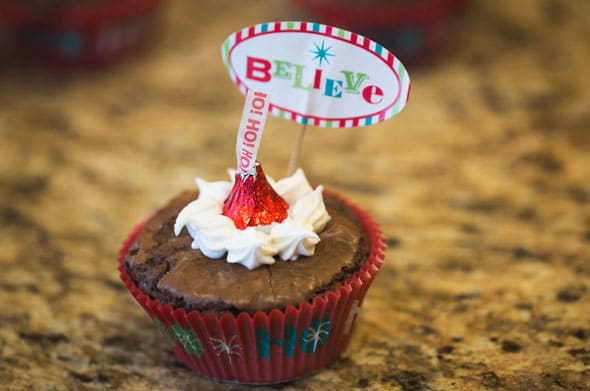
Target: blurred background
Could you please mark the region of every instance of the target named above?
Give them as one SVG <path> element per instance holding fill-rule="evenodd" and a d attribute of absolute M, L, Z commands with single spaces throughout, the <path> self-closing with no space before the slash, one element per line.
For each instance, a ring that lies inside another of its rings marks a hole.
<path fill-rule="evenodd" d="M 194 376 L 179 363 L 119 281 L 115 260 L 121 242 L 136 223 L 182 189 L 193 187 L 193 177 L 220 180 L 234 163 L 235 136 L 244 100 L 221 64 L 220 45 L 229 34 L 244 27 L 273 20 L 313 20 L 361 32 L 390 48 L 406 64 L 413 84 L 407 109 L 392 119 L 368 128 L 333 130 L 308 127 L 301 164 L 311 182 L 341 193 L 365 208 L 380 222 L 389 243 L 388 258 L 365 302 L 356 335 L 343 360 L 318 375 L 289 385 L 289 389 L 346 389 L 351 388 L 400 389 L 585 389 L 590 382 L 590 110 L 590 2 L 583 0 L 475 0 L 357 1 L 315 0 L 231 0 L 0 1 L 0 301 L 0 378 L 16 389 L 142 389 L 217 389 L 221 385 Z M 285 175 L 298 124 L 269 117 L 259 156 L 267 174 L 276 178 Z"/>

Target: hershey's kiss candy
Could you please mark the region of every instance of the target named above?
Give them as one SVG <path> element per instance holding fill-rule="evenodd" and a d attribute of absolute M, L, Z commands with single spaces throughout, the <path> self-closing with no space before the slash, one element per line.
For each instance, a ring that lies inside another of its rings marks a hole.
<path fill-rule="evenodd" d="M 256 162 L 256 175 L 247 175 L 243 177 L 238 173 L 236 173 L 234 186 L 224 202 L 222 214 L 232 219 L 238 229 L 244 229 L 249 226 L 268 225 L 274 222 L 281 222 L 287 217 L 289 205 L 269 184 L 263 171 L 261 165 Z"/>

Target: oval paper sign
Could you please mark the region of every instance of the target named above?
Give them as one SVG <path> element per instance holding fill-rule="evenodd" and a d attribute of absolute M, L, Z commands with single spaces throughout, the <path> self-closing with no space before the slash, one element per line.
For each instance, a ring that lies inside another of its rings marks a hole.
<path fill-rule="evenodd" d="M 244 94 L 250 89 L 266 92 L 271 96 L 270 113 L 276 116 L 293 120 L 303 124 L 311 124 L 322 127 L 353 127 L 369 125 L 386 120 L 402 110 L 408 99 L 410 88 L 410 80 L 406 70 L 399 60 L 384 47 L 365 37 L 339 28 L 308 22 L 274 22 L 259 24 L 231 34 L 222 45 L 222 58 L 231 78 Z"/>

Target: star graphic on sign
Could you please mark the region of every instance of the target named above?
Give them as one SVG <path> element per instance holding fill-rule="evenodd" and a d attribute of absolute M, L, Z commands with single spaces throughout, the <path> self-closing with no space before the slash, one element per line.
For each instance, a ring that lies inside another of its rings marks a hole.
<path fill-rule="evenodd" d="M 328 52 L 333 48 L 331 46 L 326 48 L 325 46 L 325 42 L 323 41 L 322 40 L 321 47 L 316 43 L 314 43 L 315 49 L 309 51 L 313 54 L 315 54 L 315 56 L 312 60 L 312 61 L 318 59 L 319 59 L 319 64 L 320 68 L 322 66 L 322 62 L 325 61 L 328 65 L 329 63 L 328 57 L 332 57 L 336 55 L 333 54 Z"/>

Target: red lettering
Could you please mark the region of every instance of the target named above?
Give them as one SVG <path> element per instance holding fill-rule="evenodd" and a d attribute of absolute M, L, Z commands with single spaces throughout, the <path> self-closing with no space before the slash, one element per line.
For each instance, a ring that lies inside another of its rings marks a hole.
<path fill-rule="evenodd" d="M 251 160 L 244 156 L 241 156 L 240 159 L 240 168 L 243 170 L 241 171 L 245 171 L 247 170 Z"/>
<path fill-rule="evenodd" d="M 249 130 L 244 133 L 244 139 L 249 142 L 254 142 L 257 138 L 257 134 L 255 131 Z"/>
<path fill-rule="evenodd" d="M 265 103 L 264 99 L 259 97 L 255 97 L 252 101 L 252 105 L 255 109 L 259 110 L 263 108 Z"/>
<path fill-rule="evenodd" d="M 314 79 L 313 86 L 314 89 L 320 89 L 321 84 L 321 80 L 322 70 L 320 69 L 315 69 Z"/>
<path fill-rule="evenodd" d="M 264 59 L 253 57 L 247 56 L 246 73 L 246 78 L 249 79 L 262 82 L 267 82 L 271 80 L 271 76 L 270 71 L 272 65 L 271 62 Z"/>
<path fill-rule="evenodd" d="M 362 92 L 362 95 L 365 101 L 372 104 L 376 104 L 380 103 L 383 99 L 383 90 L 379 87 L 375 85 L 372 85 L 365 87 Z"/>
<path fill-rule="evenodd" d="M 252 118 L 248 118 L 247 122 L 246 129 L 256 131 L 259 131 L 260 121 Z"/>
<path fill-rule="evenodd" d="M 253 156 L 252 152 L 249 151 L 245 149 L 242 149 L 240 157 L 240 167 L 243 171 L 247 170 Z"/>

